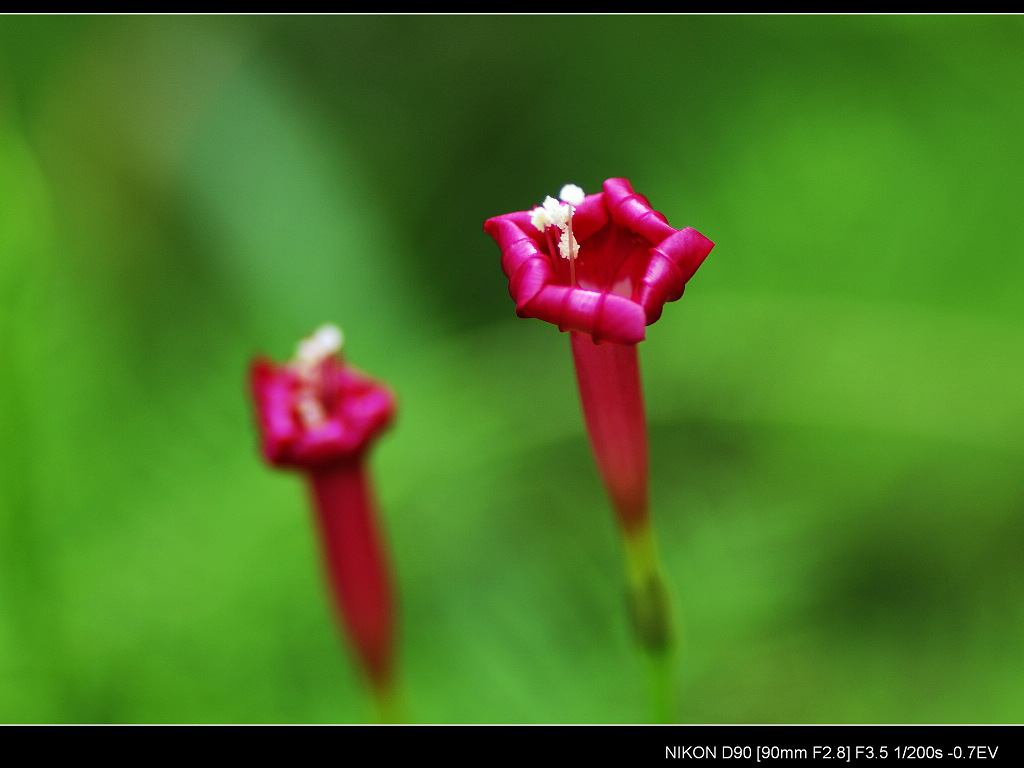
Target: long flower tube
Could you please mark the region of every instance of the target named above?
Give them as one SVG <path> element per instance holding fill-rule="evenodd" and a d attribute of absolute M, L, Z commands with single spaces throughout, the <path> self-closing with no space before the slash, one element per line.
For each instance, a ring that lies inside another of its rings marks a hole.
<path fill-rule="evenodd" d="M 634 630 L 654 669 L 656 718 L 666 720 L 672 717 L 669 655 L 672 633 L 671 610 L 649 513 L 648 441 L 636 344 L 644 339 L 646 326 L 660 318 L 665 303 L 681 298 L 686 284 L 713 248 L 712 242 L 692 228 L 676 229 L 623 179 L 607 179 L 601 193 L 587 196 L 574 184 L 564 187 L 557 201 L 550 197 L 531 211 L 515 212 L 487 220 L 485 228 L 502 250 L 502 264 L 518 316 L 545 320 L 569 332 L 583 414 L 595 460 L 623 535 L 626 559 L 627 593 Z"/>
<path fill-rule="evenodd" d="M 570 334 L 582 410 L 593 453 L 612 505 L 623 531 L 629 534 L 646 525 L 648 520 L 648 440 L 636 345 L 597 344 L 585 333 L 573 330 Z"/>
<path fill-rule="evenodd" d="M 338 613 L 375 689 L 388 692 L 394 685 L 394 610 L 388 566 L 379 529 L 373 495 L 363 460 L 356 460 L 310 471 L 309 478 L 316 510 L 327 574 Z"/>
<path fill-rule="evenodd" d="M 260 357 L 250 366 L 250 381 L 264 457 L 271 465 L 301 471 L 309 485 L 332 601 L 343 629 L 369 683 L 379 719 L 389 721 L 401 720 L 396 695 L 395 664 L 395 614 L 393 588 L 365 458 L 375 439 L 393 422 L 395 399 L 387 388 L 359 372 L 340 358 L 341 334 L 334 326 L 323 326 L 301 343 L 294 359 L 280 366 Z"/>

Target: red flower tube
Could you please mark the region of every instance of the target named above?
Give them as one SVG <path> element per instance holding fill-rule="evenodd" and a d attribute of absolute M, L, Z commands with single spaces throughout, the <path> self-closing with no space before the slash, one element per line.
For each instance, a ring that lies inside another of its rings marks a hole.
<path fill-rule="evenodd" d="M 372 490 L 366 469 L 366 455 L 371 445 L 393 420 L 396 400 L 387 388 L 356 370 L 340 357 L 341 333 L 332 326 L 324 326 L 300 344 L 294 360 L 279 366 L 262 357 L 254 361 L 249 372 L 264 457 L 272 465 L 301 471 L 308 478 L 318 523 L 328 579 L 338 616 L 379 700 L 390 698 L 394 679 L 394 608 L 388 565 L 379 528 Z"/>

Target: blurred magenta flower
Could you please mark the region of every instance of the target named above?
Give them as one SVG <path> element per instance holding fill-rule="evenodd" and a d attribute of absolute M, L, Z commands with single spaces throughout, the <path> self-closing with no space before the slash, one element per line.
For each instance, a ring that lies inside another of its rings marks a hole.
<path fill-rule="evenodd" d="M 279 366 L 262 357 L 254 361 L 249 374 L 264 457 L 273 465 L 302 471 L 310 483 L 331 590 L 341 621 L 382 706 L 386 707 L 393 688 L 395 619 L 389 571 L 378 523 L 373 495 L 365 464 L 365 456 L 379 435 L 391 424 L 395 411 L 395 396 L 384 386 L 361 373 L 340 358 L 341 332 L 328 324 L 300 343 L 294 359 Z"/>

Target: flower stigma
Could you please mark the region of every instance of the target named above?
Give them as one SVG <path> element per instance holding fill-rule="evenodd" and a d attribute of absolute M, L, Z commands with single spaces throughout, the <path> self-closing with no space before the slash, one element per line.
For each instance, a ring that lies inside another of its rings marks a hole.
<path fill-rule="evenodd" d="M 586 193 L 576 184 L 565 184 L 559 192 L 560 202 L 549 196 L 546 197 L 543 204 L 534 208 L 531 218 L 531 223 L 538 231 L 546 233 L 550 250 L 553 256 L 556 250 L 550 227 L 555 227 L 561 231 L 556 252 L 563 258 L 569 260 L 570 284 L 576 287 L 575 260 L 578 255 L 579 246 L 572 232 L 572 217 L 575 212 L 575 207 L 583 202 Z"/>
<path fill-rule="evenodd" d="M 574 206 L 582 204 L 585 194 L 582 188 L 574 184 L 565 184 L 562 188 L 559 194 L 559 199 Z"/>
<path fill-rule="evenodd" d="M 323 379 L 321 364 L 341 350 L 344 338 L 340 329 L 332 324 L 323 324 L 309 336 L 300 341 L 290 365 L 297 375 L 299 384 L 295 399 L 295 410 L 299 419 L 305 428 L 310 429 L 320 426 L 327 421 L 327 414 L 322 397 L 327 383 Z"/>

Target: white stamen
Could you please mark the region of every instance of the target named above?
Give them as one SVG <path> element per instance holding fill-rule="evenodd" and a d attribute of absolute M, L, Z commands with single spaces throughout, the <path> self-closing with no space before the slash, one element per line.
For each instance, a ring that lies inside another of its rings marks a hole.
<path fill-rule="evenodd" d="M 568 224 L 574 211 L 573 206 L 558 201 L 548 195 L 541 207 L 534 208 L 530 223 L 537 229 L 542 232 L 549 226 L 553 226 L 564 229 Z"/>
<path fill-rule="evenodd" d="M 531 220 L 531 225 L 539 231 L 544 232 L 551 223 L 546 209 L 542 207 L 535 207 L 532 213 Z"/>
<path fill-rule="evenodd" d="M 574 259 L 579 247 L 575 238 L 570 229 L 566 229 L 562 231 L 559 241 L 559 252 L 562 258 L 569 259 Z"/>
<path fill-rule="evenodd" d="M 582 204 L 585 198 L 585 194 L 582 188 L 574 184 L 567 184 L 562 187 L 559 195 L 559 199 L 574 206 Z"/>
<path fill-rule="evenodd" d="M 317 366 L 324 360 L 341 350 L 343 342 L 343 334 L 337 327 L 331 324 L 325 324 L 320 327 L 312 334 L 298 343 L 294 361 L 295 366 L 301 371 L 309 371 Z"/>
<path fill-rule="evenodd" d="M 545 199 L 543 206 L 547 214 L 550 225 L 552 225 L 560 228 L 565 227 L 572 215 L 572 210 L 571 206 L 561 203 L 548 196 Z"/>
<path fill-rule="evenodd" d="M 302 425 L 307 429 L 312 429 L 320 426 L 328 420 L 326 411 L 313 390 L 305 388 L 298 393 L 295 403 L 295 407 Z"/>
<path fill-rule="evenodd" d="M 542 233 L 551 225 L 562 230 L 558 245 L 558 250 L 561 257 L 570 260 L 571 283 L 575 286 L 575 273 L 572 265 L 580 248 L 572 232 L 572 217 L 575 212 L 575 207 L 584 201 L 585 193 L 579 186 L 572 184 L 565 184 L 560 191 L 560 202 L 547 195 L 542 205 L 534 208 L 531 218 L 531 225 Z"/>
<path fill-rule="evenodd" d="M 343 342 L 343 333 L 333 324 L 325 324 L 314 331 L 311 335 L 300 341 L 291 365 L 301 379 L 295 395 L 295 408 L 299 419 L 305 428 L 310 429 L 318 427 L 327 421 L 327 414 L 318 394 L 319 378 L 318 368 L 322 362 L 341 350 Z"/>

